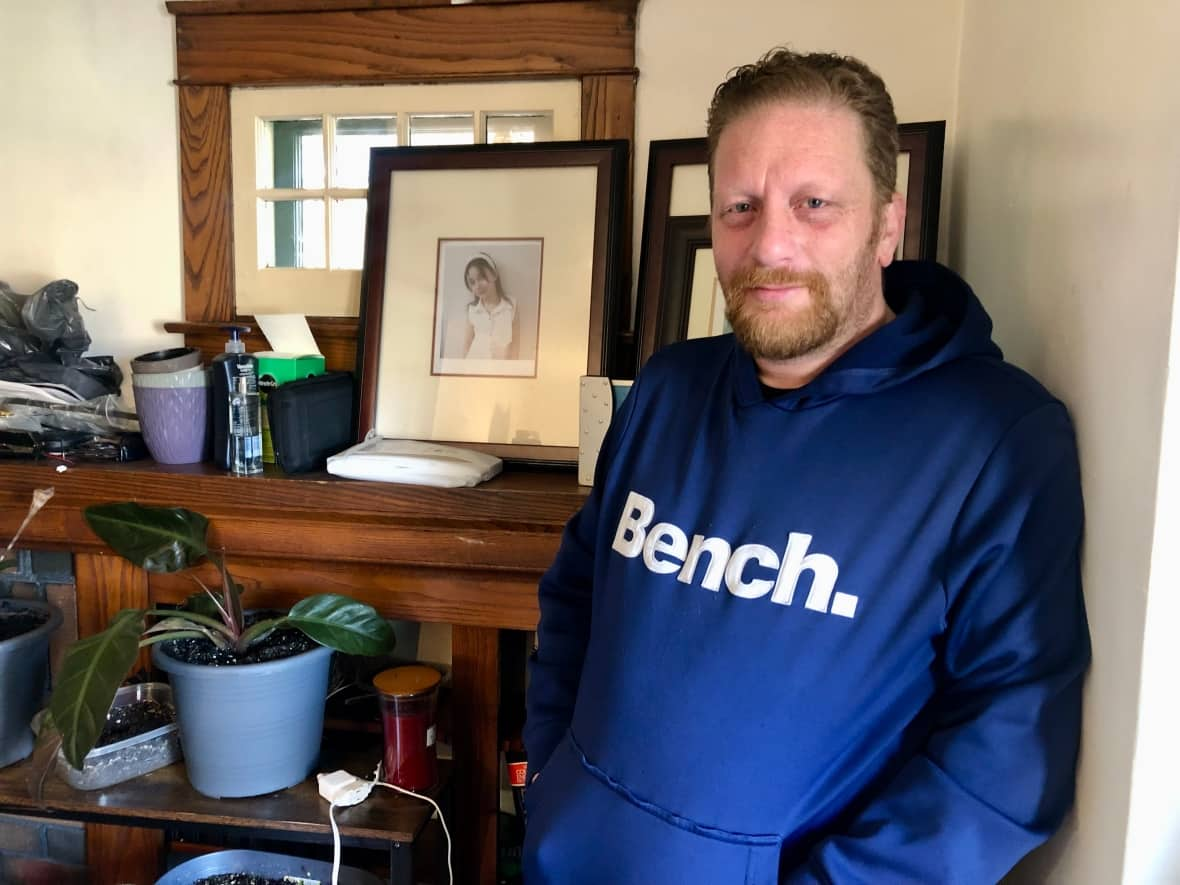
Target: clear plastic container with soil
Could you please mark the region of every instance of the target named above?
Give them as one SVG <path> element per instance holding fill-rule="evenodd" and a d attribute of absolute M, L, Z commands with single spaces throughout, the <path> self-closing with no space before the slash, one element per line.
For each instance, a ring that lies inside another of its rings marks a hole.
<path fill-rule="evenodd" d="M 134 778 L 178 761 L 182 757 L 170 687 L 162 683 L 143 683 L 121 687 L 117 692 L 98 743 L 86 756 L 81 770 L 73 768 L 59 751 L 56 764 L 61 778 L 80 791 L 99 789 Z"/>

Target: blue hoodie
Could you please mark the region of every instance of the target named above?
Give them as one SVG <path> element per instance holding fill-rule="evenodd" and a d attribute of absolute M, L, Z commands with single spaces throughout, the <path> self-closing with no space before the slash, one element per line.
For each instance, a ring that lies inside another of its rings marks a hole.
<path fill-rule="evenodd" d="M 535 780 L 527 790 L 526 883 L 629 885 L 760 883 L 991 883 L 1058 826 L 1073 799 L 1083 675 L 1090 656 L 1079 576 L 1082 506 L 1074 434 L 1065 408 L 1028 375 L 1003 361 L 983 307 L 960 278 L 936 264 L 899 262 L 885 272 L 885 292 L 897 318 L 861 341 L 805 387 L 766 397 L 751 358 L 728 335 L 676 344 L 652 357 L 608 433 L 588 502 L 567 526 L 558 556 L 540 584 L 539 643 L 531 665 L 525 740 Z"/>

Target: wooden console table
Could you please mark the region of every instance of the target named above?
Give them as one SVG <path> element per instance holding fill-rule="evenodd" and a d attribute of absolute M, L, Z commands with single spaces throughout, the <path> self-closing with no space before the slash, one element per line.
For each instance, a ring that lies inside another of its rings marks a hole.
<path fill-rule="evenodd" d="M 316 838 L 331 841 L 327 810 L 314 777 L 282 791 L 257 797 L 216 800 L 196 792 L 189 784 L 182 761 L 110 787 L 88 791 L 76 790 L 54 776 L 46 779 L 43 795 L 37 801 L 26 793 L 25 780 L 31 764 L 27 761 L 0 770 L 0 811 L 83 821 L 112 826 L 154 828 L 195 826 L 296 839 Z M 342 844 L 388 849 L 391 885 L 414 885 L 412 846 L 433 815 L 433 808 L 424 802 L 378 788 L 363 804 L 335 811 Z M 320 767 L 325 770 L 340 768 L 366 777 L 381 757 L 380 748 L 334 750 L 327 741 Z M 450 766 L 440 765 L 443 784 L 430 791 L 431 797 L 445 805 L 442 795 Z"/>
<path fill-rule="evenodd" d="M 129 499 L 157 506 L 184 506 L 210 517 L 210 544 L 224 549 L 235 576 L 258 585 L 249 591 L 252 606 L 285 606 L 316 592 L 340 592 L 373 605 L 387 617 L 453 624 L 454 790 L 458 881 L 491 885 L 495 880 L 498 796 L 499 630 L 535 630 L 538 614 L 535 584 L 556 553 L 562 527 L 586 497 L 572 472 L 514 470 L 473 489 L 447 489 L 343 480 L 325 474 L 285 475 L 270 468 L 260 477 L 232 477 L 207 464 L 168 466 L 148 462 L 71 466 L 59 473 L 50 462 L 0 461 L 0 537 L 7 538 L 16 530 L 35 488 L 54 486 L 54 498 L 25 531 L 21 547 L 74 552 L 79 632 L 82 637 L 100 631 L 119 609 L 182 600 L 194 586 L 184 575 L 150 575 L 111 553 L 86 525 L 81 510 L 90 504 Z M 87 828 L 88 856 L 95 860 L 118 853 L 124 864 L 117 881 L 133 881 L 128 868 L 151 872 L 159 845 L 142 831 L 95 823 Z M 97 883 L 115 882 L 100 871 Z"/>

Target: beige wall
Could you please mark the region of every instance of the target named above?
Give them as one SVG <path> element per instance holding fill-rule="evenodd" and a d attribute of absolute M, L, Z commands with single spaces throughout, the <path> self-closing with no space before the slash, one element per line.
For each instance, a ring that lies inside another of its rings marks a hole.
<path fill-rule="evenodd" d="M 0 234 L 0 277 L 25 294 L 56 278 L 67 277 L 78 283 L 80 297 L 95 311 L 82 313 L 93 340 L 90 354 L 115 354 L 127 373 L 127 358 L 180 340 L 162 333 L 161 322 L 182 318 L 178 179 L 172 19 L 156 0 L 122 0 L 114 5 L 103 0 L 55 0 L 47 4 L 0 0 Z"/>
<path fill-rule="evenodd" d="M 1175 54 L 1180 7 L 1143 0 L 1114 5 L 1100 0 L 1073 0 L 1066 16 L 1057 0 L 966 0 L 950 240 L 950 262 L 971 281 L 996 319 L 996 337 L 1012 360 L 1031 370 L 1068 403 L 1078 428 L 1088 515 L 1084 576 L 1095 663 L 1089 676 L 1078 813 L 1066 832 L 1022 870 L 1022 881 L 1104 885 L 1123 881 L 1123 843 L 1127 839 L 1133 759 L 1155 813 L 1176 816 L 1175 779 L 1171 798 L 1146 756 L 1135 761 L 1137 710 L 1175 710 L 1175 666 L 1171 666 L 1171 697 L 1140 698 L 1141 665 L 1175 273 L 1180 191 L 1180 121 L 1175 84 L 1180 67 Z M 1176 845 L 1146 845 L 1131 833 L 1139 859 L 1128 857 L 1128 882 L 1178 881 L 1178 877 L 1158 878 L 1138 864 L 1151 851 L 1160 865 Z M 1155 586 L 1151 591 L 1175 596 L 1175 584 Z M 1174 619 L 1166 645 L 1176 647 Z M 1144 675 L 1160 662 L 1147 658 Z"/>

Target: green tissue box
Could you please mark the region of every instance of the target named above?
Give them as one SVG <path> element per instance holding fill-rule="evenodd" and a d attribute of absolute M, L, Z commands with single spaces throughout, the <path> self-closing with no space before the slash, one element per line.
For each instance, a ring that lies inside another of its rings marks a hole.
<path fill-rule="evenodd" d="M 253 353 L 258 361 L 258 384 L 260 397 L 262 433 L 262 460 L 267 463 L 275 463 L 275 454 L 270 430 L 267 398 L 270 391 L 284 383 L 325 373 L 325 358 L 319 354 L 295 354 L 270 351 Z"/>

